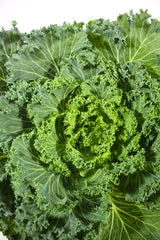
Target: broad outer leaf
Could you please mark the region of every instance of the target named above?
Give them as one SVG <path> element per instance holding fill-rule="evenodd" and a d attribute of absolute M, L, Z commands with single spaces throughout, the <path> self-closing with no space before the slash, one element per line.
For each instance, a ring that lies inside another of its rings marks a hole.
<path fill-rule="evenodd" d="M 130 202 L 127 202 L 122 194 L 118 192 L 113 192 L 111 193 L 110 194 L 110 200 L 112 205 L 110 219 L 110 223 L 111 224 L 106 227 L 106 233 L 104 229 L 102 234 L 97 240 L 131 240 L 135 240 L 144 239 L 142 240 L 154 239 L 158 240 L 160 235 L 160 230 L 159 225 L 160 219 L 160 215 L 159 211 L 152 211 L 148 210 L 141 205 Z"/>
<path fill-rule="evenodd" d="M 103 57 L 107 59 L 110 59 L 121 64 L 123 64 L 129 61 L 138 61 L 145 65 L 150 73 L 154 75 L 160 75 L 159 57 L 160 53 L 160 22 L 154 18 L 150 21 L 150 16 L 146 11 L 144 12 L 141 10 L 140 14 L 134 14 L 130 11 L 130 15 L 126 14 L 120 15 L 114 23 L 110 23 L 109 21 L 99 20 L 96 23 L 92 20 L 88 26 L 88 35 L 89 39 Z"/>
<path fill-rule="evenodd" d="M 21 193 L 23 197 L 23 191 L 24 180 L 28 182 L 35 189 L 37 196 L 37 200 L 38 198 L 40 202 L 43 201 L 47 204 L 58 204 L 65 203 L 66 199 L 66 193 L 61 180 L 61 176 L 60 175 L 56 175 L 52 172 L 50 171 L 44 166 L 40 164 L 38 157 L 33 154 L 30 145 L 30 140 L 24 136 L 20 138 L 17 138 L 14 142 L 12 146 L 12 164 L 15 169 L 16 167 L 18 171 L 15 171 L 12 175 L 12 183 L 15 187 L 15 188 L 17 195 L 21 195 Z M 24 194 L 27 194 L 27 192 L 25 193 Z M 45 203 L 44 206 L 45 208 Z"/>
<path fill-rule="evenodd" d="M 0 95 L 5 90 L 6 86 L 6 78 L 7 70 L 5 66 L 5 65 L 8 60 L 12 55 L 14 53 L 17 51 L 18 47 L 22 45 L 22 35 L 15 26 L 15 24 L 13 21 L 13 29 L 6 31 L 3 28 L 0 32 Z"/>
<path fill-rule="evenodd" d="M 26 41 L 27 45 L 23 48 L 21 50 L 19 54 L 14 54 L 11 60 L 6 66 L 11 70 L 12 74 L 8 79 L 9 83 L 19 79 L 25 79 L 26 81 L 30 81 L 45 76 L 52 79 L 54 78 L 55 74 L 59 73 L 60 69 L 60 63 L 68 57 L 73 55 L 85 47 L 87 43 L 87 38 L 85 33 L 76 27 L 69 25 L 64 24 L 61 28 L 54 25 L 49 27 L 51 28 L 47 30 L 43 29 L 38 32 L 32 32 L 30 36 L 26 37 Z"/>

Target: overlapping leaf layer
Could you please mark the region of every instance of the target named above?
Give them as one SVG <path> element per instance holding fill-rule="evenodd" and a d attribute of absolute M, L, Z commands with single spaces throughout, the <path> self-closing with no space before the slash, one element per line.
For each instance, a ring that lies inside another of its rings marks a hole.
<path fill-rule="evenodd" d="M 1 83 L 0 92 L 0 217 L 0 227 L 9 240 L 54 240 L 136 240 L 143 239 L 147 240 L 160 238 L 160 127 L 160 70 L 159 65 L 160 43 L 160 23 L 156 20 L 149 21 L 149 13 L 142 11 L 138 14 L 128 14 L 120 15 L 115 22 L 106 21 L 102 19 L 90 21 L 84 30 L 83 23 L 65 24 L 61 26 L 53 25 L 24 35 L 20 34 L 14 23 L 13 29 L 9 31 L 2 30 L 0 34 L 0 79 Z"/>

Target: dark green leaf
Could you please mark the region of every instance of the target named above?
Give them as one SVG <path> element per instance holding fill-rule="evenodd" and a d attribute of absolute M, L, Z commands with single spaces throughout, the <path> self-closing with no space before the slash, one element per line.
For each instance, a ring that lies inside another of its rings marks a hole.
<path fill-rule="evenodd" d="M 20 133 L 23 129 L 23 126 L 22 119 L 19 118 L 19 111 L 18 106 L 12 103 L 9 103 L 9 101 L 2 97 L 0 99 L 0 127 L 0 142 L 6 142 L 6 143 L 12 140 L 14 136 L 15 136 Z"/>
<path fill-rule="evenodd" d="M 96 239 L 99 240 L 132 240 L 145 239 L 143 240 L 153 239 L 158 240 L 160 235 L 159 223 L 160 221 L 160 215 L 159 211 L 151 211 L 142 206 L 141 205 L 130 202 L 125 201 L 125 200 L 124 196 L 120 193 L 118 193 L 114 192 L 110 194 L 110 200 L 112 205 L 111 210 L 110 221 L 110 225 L 106 226 L 106 233 L 104 229 L 103 228 L 104 231 L 100 237 Z"/>

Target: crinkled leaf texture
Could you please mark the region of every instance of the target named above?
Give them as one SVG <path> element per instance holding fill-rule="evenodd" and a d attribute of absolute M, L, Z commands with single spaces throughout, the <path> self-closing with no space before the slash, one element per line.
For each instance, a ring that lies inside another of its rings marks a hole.
<path fill-rule="evenodd" d="M 105 58 L 110 59 L 117 62 L 122 64 L 128 61 L 138 61 L 144 64 L 147 68 L 147 69 L 151 74 L 158 75 L 160 74 L 159 60 L 160 48 L 159 42 L 160 40 L 160 25 L 158 20 L 152 19 L 150 23 L 148 20 L 150 16 L 147 11 L 142 11 L 141 9 L 141 14 L 136 14 L 134 15 L 131 11 L 130 15 L 126 14 L 120 15 L 114 23 L 101 19 L 96 21 L 91 21 L 88 25 L 88 34 L 89 38 L 93 44 L 97 49 Z"/>
<path fill-rule="evenodd" d="M 160 118 L 160 104 L 159 57 L 160 23 L 156 20 L 148 21 L 149 16 L 147 11 L 137 14 L 125 14 L 118 17 L 117 21 L 111 22 L 102 19 L 90 21 L 84 29 L 82 23 L 64 24 L 60 26 L 54 25 L 22 35 L 16 27 L 7 33 L 4 29 L 0 34 L 0 63 L 2 67 L 0 71 L 0 80 L 5 82 L 0 98 L 0 228 L 9 240 L 119 240 L 160 239 Z"/>
<path fill-rule="evenodd" d="M 12 70 L 12 75 L 8 79 L 8 81 L 14 81 L 18 79 L 32 80 L 46 76 L 49 78 L 53 79 L 56 73 L 60 72 L 60 66 L 66 58 L 75 54 L 79 51 L 87 46 L 87 36 L 81 28 L 76 27 L 69 25 L 64 24 L 62 28 L 55 25 L 51 26 L 47 29 L 41 29 L 41 31 L 33 31 L 29 36 L 25 38 L 26 45 L 20 50 L 19 54 L 14 54 L 13 56 L 7 64 L 7 67 Z"/>
<path fill-rule="evenodd" d="M 17 52 L 18 48 L 22 45 L 22 35 L 18 30 L 16 27 L 16 25 L 14 21 L 13 23 L 13 29 L 6 31 L 3 28 L 2 31 L 0 33 L 0 95 L 3 94 L 6 89 L 6 76 L 8 71 L 5 66 L 5 64 L 8 60 L 13 54 L 13 53 Z"/>
<path fill-rule="evenodd" d="M 19 111 L 18 107 L 14 104 L 8 103 L 10 102 L 2 97 L 0 99 L 0 110 L 1 108 L 0 117 L 0 126 L 1 124 L 0 133 L 0 141 L 3 142 L 8 142 L 16 135 L 23 130 L 23 125 L 22 121 L 19 117 Z"/>

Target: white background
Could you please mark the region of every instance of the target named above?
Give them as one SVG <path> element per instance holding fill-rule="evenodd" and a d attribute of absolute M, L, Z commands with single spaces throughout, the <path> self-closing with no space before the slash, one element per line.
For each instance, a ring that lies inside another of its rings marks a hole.
<path fill-rule="evenodd" d="M 160 0 L 135 0 L 131 1 L 127 0 L 78 0 L 80 1 L 72 0 L 0 0 L 0 30 L 3 26 L 7 30 L 11 28 L 13 19 L 17 21 L 19 30 L 22 32 L 28 32 L 34 29 L 38 29 L 44 26 L 48 26 L 51 24 L 57 24 L 61 25 L 65 21 L 68 23 L 73 23 L 74 20 L 78 22 L 82 22 L 86 23 L 91 20 L 99 18 L 109 19 L 112 20 L 116 20 L 117 16 L 123 13 L 128 12 L 132 9 L 134 13 L 139 11 L 140 7 L 144 10 L 148 9 L 148 11 L 152 16 L 154 18 L 160 19 Z M 2 237 L 0 232 L 0 240 L 5 240 L 6 238 Z"/>
<path fill-rule="evenodd" d="M 131 1 L 127 0 L 72 0 L 0 0 L 0 30 L 3 26 L 6 29 L 11 28 L 11 22 L 15 19 L 18 23 L 18 27 L 20 31 L 24 32 L 28 32 L 33 29 L 37 29 L 41 27 L 50 25 L 51 24 L 61 24 L 65 21 L 71 23 L 75 20 L 79 22 L 83 21 L 85 24 L 90 20 L 98 18 L 103 18 L 113 20 L 121 13 L 129 12 L 132 8 L 134 12 L 138 12 L 141 7 L 143 10 L 148 9 L 150 14 L 155 18 L 160 19 L 160 0 L 135 0 Z"/>

